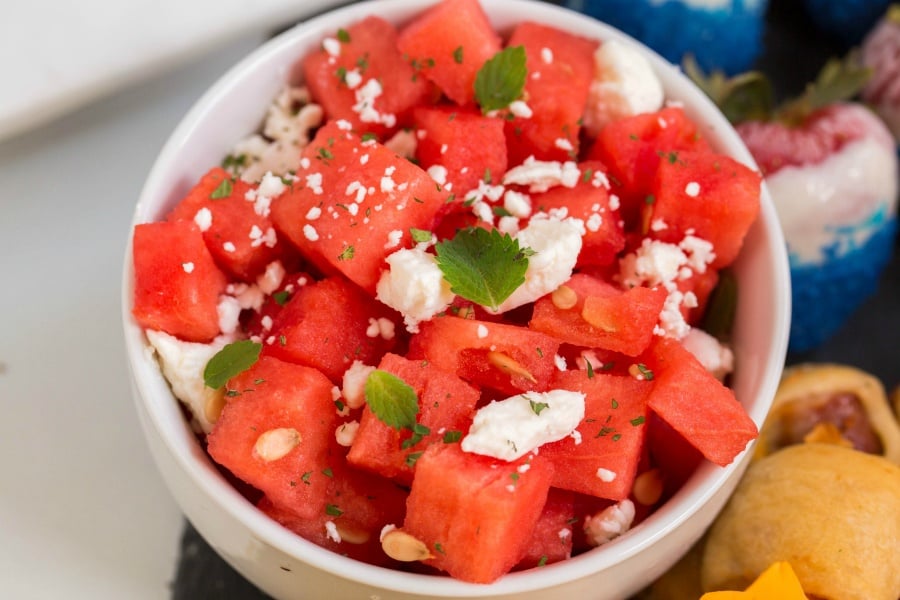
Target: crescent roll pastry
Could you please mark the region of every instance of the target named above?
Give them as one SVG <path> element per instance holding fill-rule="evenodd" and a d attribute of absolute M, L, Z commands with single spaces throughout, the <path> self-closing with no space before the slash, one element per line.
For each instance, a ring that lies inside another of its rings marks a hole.
<path fill-rule="evenodd" d="M 704 591 L 743 590 L 774 562 L 785 561 L 791 565 L 809 598 L 824 600 L 896 600 L 900 595 L 900 467 L 884 458 L 831 444 L 808 443 L 789 446 L 751 463 L 732 497 L 708 532 L 701 563 L 701 580 Z"/>
<path fill-rule="evenodd" d="M 769 414 L 761 430 L 754 455 L 757 459 L 772 453 L 783 447 L 804 442 L 817 441 L 834 443 L 851 447 L 864 452 L 883 456 L 896 464 L 900 464 L 900 426 L 891 408 L 883 386 L 878 379 L 860 369 L 843 365 L 823 363 L 809 363 L 786 369 L 783 376 Z"/>

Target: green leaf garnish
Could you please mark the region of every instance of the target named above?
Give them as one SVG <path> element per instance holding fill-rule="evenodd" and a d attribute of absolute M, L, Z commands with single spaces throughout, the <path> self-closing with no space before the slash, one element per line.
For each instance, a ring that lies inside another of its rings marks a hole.
<path fill-rule="evenodd" d="M 474 87 L 476 99 L 484 113 L 505 108 L 520 97 L 524 89 L 527 74 L 525 50 L 523 46 L 516 46 L 507 48 L 497 53 L 480 68 L 476 76 Z"/>
<path fill-rule="evenodd" d="M 462 437 L 462 432 L 458 430 L 450 430 L 445 432 L 442 439 L 444 443 L 448 444 L 458 442 Z"/>
<path fill-rule="evenodd" d="M 215 189 L 209 196 L 212 199 L 217 199 L 228 198 L 232 194 L 233 188 L 233 184 L 231 178 L 224 178 Z"/>
<path fill-rule="evenodd" d="M 330 504 L 326 504 L 325 511 L 327 515 L 337 517 L 342 516 L 343 512 L 337 505 L 328 503 Z"/>
<path fill-rule="evenodd" d="M 216 390 L 225 385 L 229 379 L 247 370 L 257 362 L 262 348 L 262 344 L 248 340 L 241 340 L 226 345 L 210 359 L 205 368 L 203 373 L 205 385 Z"/>
<path fill-rule="evenodd" d="M 391 373 L 381 370 L 375 370 L 367 377 L 364 388 L 365 399 L 369 407 L 378 418 L 387 425 L 397 430 L 405 428 L 412 429 L 416 424 L 416 416 L 419 409 L 417 396 L 415 390 L 401 379 Z"/>
<path fill-rule="evenodd" d="M 354 257 L 355 253 L 355 249 L 353 245 L 349 245 L 344 248 L 337 258 L 339 261 L 343 261 L 350 260 Z"/>
<path fill-rule="evenodd" d="M 414 227 L 409 229 L 410 234 L 413 241 L 415 243 L 429 242 L 432 237 L 431 231 L 415 228 Z"/>
<path fill-rule="evenodd" d="M 520 248 L 518 242 L 508 234 L 502 234 L 495 230 L 489 231 L 479 227 L 469 227 L 458 231 L 453 239 L 439 243 L 435 247 L 438 265 L 454 293 L 468 300 L 496 310 L 524 281 L 528 265 L 528 257 L 535 253 L 529 248 Z"/>
<path fill-rule="evenodd" d="M 287 303 L 291 296 L 290 292 L 284 290 L 273 292 L 272 297 L 278 306 L 283 306 Z"/>
<path fill-rule="evenodd" d="M 463 64 L 463 46 L 458 46 L 453 52 L 453 58 L 456 64 Z"/>
<path fill-rule="evenodd" d="M 536 415 L 540 415 L 541 412 L 549 407 L 548 403 L 541 402 L 537 402 L 533 400 L 529 400 L 529 403 L 532 410 Z"/>
<path fill-rule="evenodd" d="M 344 29 L 342 28 L 337 30 L 337 38 L 340 42 L 345 43 L 349 43 L 351 40 L 350 34 Z"/>

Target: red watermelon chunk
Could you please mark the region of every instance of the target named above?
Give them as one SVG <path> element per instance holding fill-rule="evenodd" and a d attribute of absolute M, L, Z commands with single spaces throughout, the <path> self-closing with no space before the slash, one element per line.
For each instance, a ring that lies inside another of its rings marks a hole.
<path fill-rule="evenodd" d="M 233 277 L 245 281 L 253 281 L 265 268 L 267 264 L 280 257 L 282 248 L 271 222 L 267 205 L 254 203 L 258 188 L 232 176 L 218 166 L 206 173 L 194 187 L 167 216 L 167 220 L 180 220 L 193 221 L 203 229 L 203 237 L 212 255 L 220 267 Z"/>
<path fill-rule="evenodd" d="M 616 192 L 621 198 L 623 216 L 630 227 L 636 224 L 646 197 L 651 193 L 650 187 L 657 168 L 663 158 L 669 159 L 672 152 L 709 150 L 708 144 L 699 134 L 696 124 L 691 121 L 680 107 L 667 107 L 653 113 L 644 113 L 612 122 L 602 129 L 589 151 L 588 158 L 602 161 L 607 167 Z"/>
<path fill-rule="evenodd" d="M 649 408 L 712 462 L 721 466 L 728 465 L 759 434 L 756 425 L 735 397 L 733 391 L 725 386 L 706 370 L 692 354 L 677 342 L 668 338 L 657 338 L 648 350 L 645 361 L 652 373 L 654 385 L 648 401 Z"/>
<path fill-rule="evenodd" d="M 450 316 L 442 316 L 420 324 L 420 331 L 411 338 L 408 357 L 414 359 L 425 359 L 471 383 L 512 395 L 520 393 L 524 390 L 545 390 L 551 376 L 556 369 L 554 361 L 560 342 L 549 335 L 518 326 Z"/>
<path fill-rule="evenodd" d="M 444 187 L 460 202 L 464 202 L 467 192 L 477 188 L 481 180 L 500 181 L 507 166 L 503 120 L 487 117 L 478 113 L 455 107 L 418 107 L 414 113 L 415 126 L 421 134 L 417 143 L 416 158 L 424 169 L 437 165 L 446 169 L 446 180 Z"/>
<path fill-rule="evenodd" d="M 285 362 L 272 357 L 262 356 L 253 367 L 230 380 L 226 386 L 228 401 L 207 439 L 209 456 L 237 477 L 260 490 L 276 505 L 292 511 L 302 518 L 313 518 L 323 510 L 327 491 L 330 485 L 328 448 L 334 437 L 336 413 L 332 397 L 332 383 L 317 369 Z"/>
<path fill-rule="evenodd" d="M 526 56 L 527 77 L 523 96 L 532 112 L 530 118 L 514 117 L 506 123 L 509 165 L 518 165 L 531 155 L 540 160 L 570 160 L 578 154 L 580 123 L 584 111 L 593 74 L 593 53 L 599 45 L 597 41 L 577 36 L 553 27 L 526 21 L 515 27 L 506 47 L 524 46 Z"/>
<path fill-rule="evenodd" d="M 547 212 L 565 210 L 567 215 L 584 221 L 586 232 L 582 239 L 582 249 L 578 258 L 577 267 L 594 266 L 606 266 L 614 263 L 617 256 L 625 247 L 625 234 L 617 203 L 610 203 L 609 182 L 605 173 L 605 167 L 597 161 L 578 164 L 583 175 L 575 187 L 556 186 L 545 192 L 532 195 L 532 204 L 536 210 Z"/>
<path fill-rule="evenodd" d="M 265 339 L 264 352 L 283 360 L 317 368 L 334 382 L 339 382 L 347 368 L 356 360 L 369 364 L 375 363 L 396 344 L 395 330 L 399 331 L 395 313 L 363 292 L 343 277 L 333 276 L 301 286 L 274 318 L 270 335 Z"/>
<path fill-rule="evenodd" d="M 380 477 L 347 467 L 342 453 L 335 453 L 329 463 L 328 487 L 319 511 L 313 517 L 304 517 L 291 510 L 278 506 L 265 496 L 258 505 L 261 510 L 281 524 L 311 542 L 338 553 L 372 564 L 397 568 L 400 564 L 391 559 L 383 552 L 379 538 L 381 530 L 388 525 L 402 523 L 405 513 L 405 502 L 408 495 L 407 491 Z"/>
<path fill-rule="evenodd" d="M 196 225 L 189 221 L 137 224 L 133 234 L 134 298 L 132 314 L 141 327 L 165 332 L 186 341 L 197 342 L 209 342 L 220 333 L 219 320 L 217 308 L 220 294 L 224 292 L 227 282 L 226 276 L 217 267 Z"/>
<path fill-rule="evenodd" d="M 313 100 L 322 105 L 327 119 L 342 119 L 350 123 L 357 134 L 373 133 L 384 139 L 398 129 L 409 125 L 412 107 L 430 101 L 434 94 L 432 86 L 425 78 L 419 77 L 397 49 L 397 30 L 392 24 L 377 16 L 370 16 L 324 40 L 321 48 L 307 55 L 302 64 L 305 82 L 309 87 Z"/>
<path fill-rule="evenodd" d="M 410 228 L 431 230 L 436 215 L 446 202 L 446 193 L 442 193 L 432 178 L 419 167 L 372 140 L 363 141 L 333 120 L 321 128 L 312 142 L 304 151 L 297 177 L 299 181 L 272 203 L 272 218 L 277 228 L 311 261 L 325 272 L 340 272 L 372 295 L 388 255 L 411 244 Z"/>
<path fill-rule="evenodd" d="M 624 291 L 611 284 L 586 274 L 576 274 L 564 285 L 576 295 L 575 303 L 569 308 L 562 308 L 555 303 L 552 294 L 536 301 L 529 328 L 554 336 L 567 343 L 584 347 L 605 349 L 635 357 L 646 349 L 654 336 L 654 330 L 667 295 L 665 288 L 634 287 Z"/>
<path fill-rule="evenodd" d="M 426 562 L 460 580 L 477 583 L 490 583 L 507 572 L 522 559 L 546 501 L 552 475 L 552 465 L 538 456 L 507 462 L 463 452 L 457 444 L 434 444 L 418 460 L 402 529 L 426 544 L 434 558 Z"/>
<path fill-rule="evenodd" d="M 474 83 L 477 72 L 483 64 L 501 49 L 501 41 L 489 22 L 478 0 L 444 0 L 421 14 L 401 30 L 396 46 L 412 65 L 440 88 L 446 96 L 459 105 L 472 104 L 474 99 Z"/>
<path fill-rule="evenodd" d="M 679 243 L 688 232 L 693 231 L 694 235 L 712 243 L 716 256 L 711 264 L 716 269 L 732 263 L 742 246 L 745 235 L 758 215 L 761 178 L 759 173 L 729 157 L 709 152 L 685 152 L 670 153 L 659 165 L 651 190 L 653 201 L 645 203 L 644 210 L 648 213 L 644 222 L 658 221 L 665 224 L 664 228 L 650 231 L 651 236 L 666 242 Z"/>
<path fill-rule="evenodd" d="M 575 515 L 574 494 L 569 491 L 551 487 L 544 506 L 524 555 L 516 566 L 517 570 L 539 567 L 568 559 L 572 553 L 574 534 L 574 529 L 576 521 Z"/>
<path fill-rule="evenodd" d="M 556 375 L 552 385 L 556 388 L 585 393 L 585 417 L 577 429 L 579 436 L 566 438 L 541 447 L 540 455 L 554 463 L 553 486 L 612 500 L 622 500 L 629 496 L 644 446 L 646 429 L 647 403 L 652 384 L 633 377 L 578 370 L 561 372 Z"/>
<path fill-rule="evenodd" d="M 412 429 L 399 431 L 385 424 L 366 406 L 359 427 L 348 455 L 348 461 L 355 466 L 373 471 L 381 475 L 407 484 L 411 482 L 416 459 L 431 444 L 455 443 L 469 427 L 480 392 L 453 374 L 439 369 L 431 362 L 410 360 L 394 354 L 386 354 L 377 367 L 395 375 L 415 390 L 419 402 L 418 425 L 425 428 L 414 438 Z"/>

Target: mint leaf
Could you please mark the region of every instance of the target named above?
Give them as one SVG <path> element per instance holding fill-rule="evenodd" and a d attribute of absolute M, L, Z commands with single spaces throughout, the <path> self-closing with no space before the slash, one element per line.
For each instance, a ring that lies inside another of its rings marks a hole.
<path fill-rule="evenodd" d="M 203 373 L 205 385 L 216 390 L 225 385 L 229 379 L 247 370 L 257 362 L 262 348 L 262 344 L 249 340 L 241 340 L 226 345 L 208 361 Z"/>
<path fill-rule="evenodd" d="M 365 381 L 364 391 L 366 402 L 375 415 L 385 424 L 397 430 L 405 428 L 412 429 L 416 426 L 416 416 L 418 412 L 418 400 L 415 390 L 401 379 L 391 373 L 381 370 L 374 370 Z"/>
<path fill-rule="evenodd" d="M 521 96 L 524 89 L 527 74 L 526 63 L 526 54 L 523 46 L 516 46 L 507 48 L 497 53 L 480 68 L 476 76 L 474 87 L 476 99 L 483 112 L 487 112 L 504 108 Z"/>
<path fill-rule="evenodd" d="M 496 230 L 489 231 L 479 227 L 468 227 L 457 232 L 453 239 L 436 244 L 437 263 L 453 292 L 468 300 L 496 310 L 525 280 L 525 275 L 528 265 L 528 257 L 534 253 L 530 248 L 521 249 L 517 241 L 507 234 L 502 234 Z"/>

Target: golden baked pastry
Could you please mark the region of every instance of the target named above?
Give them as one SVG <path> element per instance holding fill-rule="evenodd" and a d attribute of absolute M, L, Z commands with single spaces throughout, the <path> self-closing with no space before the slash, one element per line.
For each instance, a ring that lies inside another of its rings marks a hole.
<path fill-rule="evenodd" d="M 756 458 L 768 455 L 782 447 L 807 441 L 821 441 L 851 446 L 864 452 L 880 455 L 900 465 L 900 425 L 890 406 L 883 384 L 872 375 L 851 366 L 823 363 L 808 363 L 786 369 L 779 386 L 769 414 L 761 430 L 754 454 Z"/>
<path fill-rule="evenodd" d="M 701 559 L 701 581 L 704 591 L 745 589 L 770 565 L 781 560 L 791 564 L 809 598 L 828 600 L 897 600 L 900 595 L 900 467 L 882 457 L 831 444 L 807 443 L 786 447 L 751 463 L 732 497 L 708 532 Z"/>

